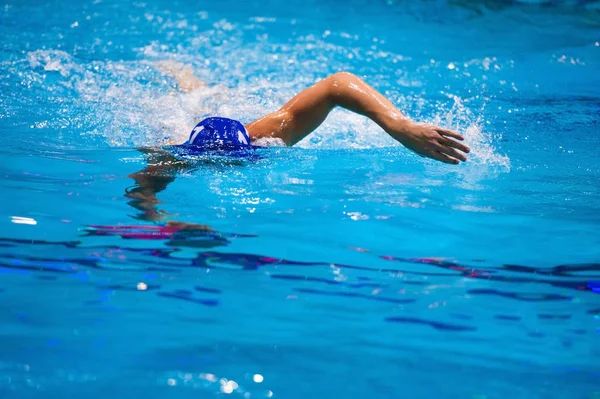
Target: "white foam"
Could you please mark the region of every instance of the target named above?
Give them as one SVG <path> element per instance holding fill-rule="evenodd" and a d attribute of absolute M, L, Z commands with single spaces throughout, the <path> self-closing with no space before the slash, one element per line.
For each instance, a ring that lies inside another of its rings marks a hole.
<path fill-rule="evenodd" d="M 279 146 L 286 146 L 285 142 L 282 139 L 278 138 L 263 137 L 258 139 L 253 142 L 253 145 L 266 147 Z"/>
<path fill-rule="evenodd" d="M 294 44 L 269 43 L 267 39 L 241 46 L 240 31 L 223 19 L 208 31 L 198 35 L 196 25 L 168 19 L 163 24 L 163 29 L 180 29 L 196 32 L 188 43 L 177 44 L 177 56 L 173 56 L 173 45 L 152 42 L 138 50 L 141 60 L 129 61 L 104 61 L 82 62 L 63 51 L 41 50 L 29 53 L 27 58 L 34 73 L 58 72 L 63 80 L 59 84 L 73 90 L 74 104 L 88 113 L 80 118 L 83 135 L 102 136 L 110 146 L 160 145 L 167 141 L 184 142 L 192 127 L 203 117 L 217 115 L 237 119 L 247 123 L 277 109 L 299 91 L 325 76 L 315 72 L 330 69 L 331 56 L 341 70 L 351 65 L 349 60 L 377 61 L 383 71 L 398 71 L 388 78 L 396 84 L 387 84 L 388 76 L 377 82 L 389 88 L 384 94 L 401 107 L 410 106 L 414 117 L 418 119 L 419 110 L 431 109 L 431 100 L 424 97 L 403 95 L 403 88 L 427 85 L 397 68 L 396 64 L 410 58 L 400 54 L 336 45 L 313 35 L 298 38 Z M 297 145 L 306 148 L 380 148 L 400 145 L 367 118 L 342 110 L 334 110 L 323 126 Z M 496 138 L 483 129 L 482 121 L 457 96 L 451 109 L 440 109 L 437 116 L 426 121 L 461 130 L 472 150 L 470 162 L 508 167 L 511 163 L 507 157 L 498 153 L 493 143 Z M 156 62 L 174 59 L 193 68 L 196 75 L 207 84 L 188 93 L 176 90 L 174 81 L 156 70 Z M 432 68 L 428 63 L 422 68 Z M 266 141 L 263 145 L 276 144 Z"/>
<path fill-rule="evenodd" d="M 82 72 L 83 68 L 72 60 L 72 56 L 62 50 L 37 50 L 27 54 L 27 59 L 31 67 L 34 68 L 42 67 L 46 71 L 51 72 L 55 71 L 60 73 L 60 75 L 66 78 L 70 76 L 74 72 Z"/>
<path fill-rule="evenodd" d="M 454 101 L 454 105 L 449 110 L 439 113 L 432 121 L 432 122 L 461 132 L 465 138 L 465 144 L 471 148 L 471 152 L 469 155 L 469 162 L 471 163 L 491 165 L 506 169 L 510 169 L 510 159 L 505 155 L 499 154 L 493 142 L 501 140 L 501 135 L 493 135 L 483 129 L 483 120 L 473 113 L 471 109 L 465 106 L 462 100 L 456 96 L 450 96 Z"/>

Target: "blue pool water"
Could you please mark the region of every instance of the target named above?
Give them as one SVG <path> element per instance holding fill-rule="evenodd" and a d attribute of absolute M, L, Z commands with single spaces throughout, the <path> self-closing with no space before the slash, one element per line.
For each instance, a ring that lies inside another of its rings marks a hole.
<path fill-rule="evenodd" d="M 600 163 L 599 153 L 600 79 L 600 14 L 597 2 L 468 1 L 288 0 L 195 2 L 178 0 L 47 2 L 3 0 L 0 4 L 0 195 L 0 397 L 5 398 L 209 398 L 230 396 L 244 398 L 596 398 L 600 397 Z M 208 225 L 212 229 L 152 240 L 129 237 L 126 230 L 93 229 L 91 225 L 144 225 L 123 194 L 134 184 L 128 176 L 146 164 L 136 145 L 160 145 L 167 138 L 183 141 L 196 120 L 208 115 L 230 116 L 246 123 L 274 109 L 309 84 L 339 70 L 354 72 L 381 91 L 411 117 L 461 130 L 473 151 L 468 162 L 453 168 L 410 154 L 364 118 L 336 110 L 322 128 L 293 148 L 271 147 L 260 151 L 260 158 L 239 163 L 204 159 L 159 194 L 160 206 L 177 220 Z M 207 86 L 188 94 L 177 91 L 174 82 L 157 71 L 156 64 L 167 60 L 190 65 Z"/>

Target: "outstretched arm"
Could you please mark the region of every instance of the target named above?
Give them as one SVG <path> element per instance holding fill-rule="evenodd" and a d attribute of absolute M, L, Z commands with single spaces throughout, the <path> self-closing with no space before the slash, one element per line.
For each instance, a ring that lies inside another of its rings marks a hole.
<path fill-rule="evenodd" d="M 421 155 L 451 164 L 456 164 L 467 159 L 465 155 L 471 149 L 455 140 L 463 141 L 463 137 L 459 133 L 433 125 L 413 122 L 402 114 L 389 100 L 355 75 L 343 72 L 332 75 L 298 94 L 279 110 L 246 125 L 247 130 L 253 140 L 266 137 L 280 138 L 288 145 L 293 145 L 301 140 L 322 124 L 332 109 L 339 106 L 370 118 L 392 137 L 411 150 Z"/>

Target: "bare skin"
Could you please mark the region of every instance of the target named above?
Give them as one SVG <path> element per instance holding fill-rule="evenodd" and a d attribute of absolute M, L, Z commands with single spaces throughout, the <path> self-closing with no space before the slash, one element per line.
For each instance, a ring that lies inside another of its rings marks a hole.
<path fill-rule="evenodd" d="M 266 137 L 280 138 L 288 145 L 294 145 L 320 126 L 334 107 L 339 106 L 367 117 L 375 122 L 387 133 L 406 147 L 420 155 L 450 164 L 456 164 L 467 159 L 465 154 L 471 150 L 460 142 L 464 139 L 462 135 L 454 131 L 433 125 L 413 122 L 402 114 L 391 102 L 373 88 L 356 76 L 346 72 L 334 74 L 299 93 L 280 109 L 244 126 L 253 140 Z"/>
<path fill-rule="evenodd" d="M 464 140 L 463 136 L 457 132 L 430 124 L 414 122 L 405 116 L 384 96 L 355 75 L 342 71 L 326 78 L 299 93 L 277 111 L 266 115 L 244 126 L 253 141 L 263 138 L 279 138 L 287 145 L 294 145 L 312 132 L 324 122 L 331 110 L 338 106 L 365 116 L 377 123 L 386 133 L 409 149 L 422 156 L 450 164 L 456 164 L 467 160 L 466 154 L 470 152 L 470 148 L 459 142 Z M 164 189 L 174 180 L 177 173 L 188 168 L 189 164 L 174 157 L 164 151 L 147 148 L 141 150 L 149 156 L 148 167 L 129 176 L 136 181 L 136 187 L 127 191 L 126 196 L 132 200 L 128 203 L 142 212 L 136 218 L 151 221 L 165 220 L 166 214 L 157 208 L 158 201 L 156 194 Z M 164 62 L 157 66 L 160 71 L 174 77 L 183 91 L 192 91 L 205 85 L 193 74 L 190 67 L 171 62 Z"/>
<path fill-rule="evenodd" d="M 457 132 L 434 125 L 414 122 L 402 114 L 397 107 L 376 90 L 358 77 L 348 72 L 339 72 L 324 79 L 299 93 L 277 111 L 268 114 L 246 125 L 245 128 L 253 141 L 262 138 L 279 138 L 287 145 L 294 145 L 315 130 L 324 122 L 331 110 L 338 106 L 365 116 L 377 123 L 389 135 L 409 149 L 422 156 L 431 158 L 449 164 L 456 164 L 467 160 L 466 155 L 471 149 L 459 142 L 464 140 L 463 136 Z M 167 61 L 158 64 L 157 68 L 162 72 L 175 78 L 181 90 L 192 91 L 206 85 L 196 77 L 190 67 L 176 62 Z"/>
<path fill-rule="evenodd" d="M 206 85 L 193 74 L 193 70 L 190 66 L 170 61 L 163 61 L 155 64 L 156 69 L 162 73 L 173 77 L 177 80 L 179 89 L 190 92 Z"/>
<path fill-rule="evenodd" d="M 140 212 L 134 218 L 139 220 L 152 221 L 161 221 L 167 218 L 168 214 L 158 208 L 159 201 L 156 195 L 167 187 L 170 183 L 174 181 L 177 173 L 187 170 L 189 168 L 189 164 L 172 156 L 167 152 L 150 148 L 140 148 L 139 150 L 147 156 L 147 166 L 135 173 L 128 176 L 135 180 L 135 185 L 132 189 L 127 189 L 125 196 L 131 200 L 127 203 Z"/>

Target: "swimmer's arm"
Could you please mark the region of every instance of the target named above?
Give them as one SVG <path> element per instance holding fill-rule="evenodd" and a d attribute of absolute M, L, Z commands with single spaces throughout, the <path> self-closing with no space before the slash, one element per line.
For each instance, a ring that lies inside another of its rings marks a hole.
<path fill-rule="evenodd" d="M 135 187 L 127 190 L 125 196 L 131 200 L 127 204 L 141 212 L 134 217 L 139 220 L 154 221 L 161 221 L 164 216 L 164 212 L 158 208 L 159 201 L 156 194 L 164 189 L 175 178 L 170 178 L 151 176 L 147 176 L 145 171 L 141 171 L 128 176 L 134 179 L 136 183 Z"/>
<path fill-rule="evenodd" d="M 177 81 L 177 85 L 180 90 L 190 92 L 204 86 L 206 84 L 194 75 L 191 66 L 170 60 L 165 61 L 161 61 L 154 64 L 155 68 L 163 74 L 173 77 Z"/>
<path fill-rule="evenodd" d="M 433 125 L 413 122 L 402 114 L 389 100 L 355 75 L 343 72 L 332 75 L 300 93 L 277 111 L 246 125 L 247 130 L 253 140 L 266 137 L 280 138 L 288 145 L 294 145 L 320 126 L 334 107 L 339 106 L 370 118 L 392 137 L 411 150 L 421 155 L 446 163 L 455 164 L 466 160 L 465 154 L 471 149 L 455 140 L 464 140 L 463 136 L 456 132 Z"/>
<path fill-rule="evenodd" d="M 166 152 L 161 150 L 150 148 L 140 148 L 138 149 L 149 157 L 148 164 L 145 168 L 128 176 L 136 181 L 133 188 L 126 190 L 125 196 L 131 200 L 127 203 L 141 212 L 135 218 L 140 220 L 153 221 L 161 221 L 165 220 L 168 214 L 158 208 L 159 201 L 156 194 L 163 191 L 168 185 L 174 181 L 177 173 L 189 167 L 185 162 L 177 159 Z"/>

